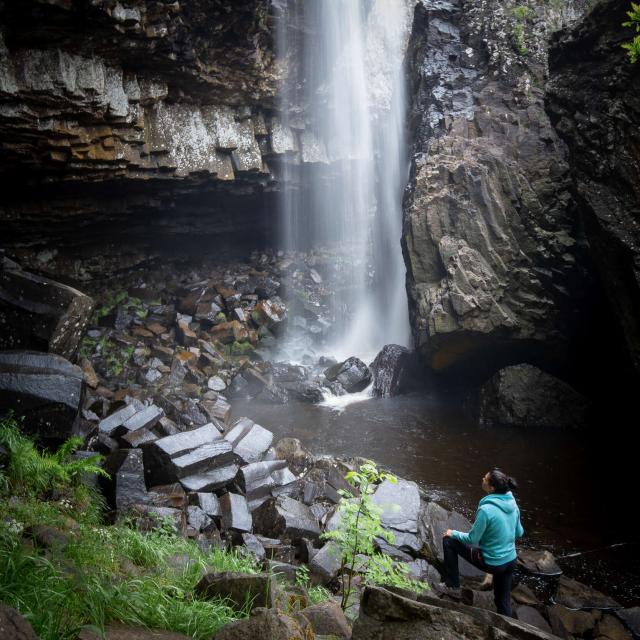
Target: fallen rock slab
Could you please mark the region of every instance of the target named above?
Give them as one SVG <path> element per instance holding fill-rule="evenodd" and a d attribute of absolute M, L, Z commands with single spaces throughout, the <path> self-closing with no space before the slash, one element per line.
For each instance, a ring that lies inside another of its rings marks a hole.
<path fill-rule="evenodd" d="M 558 640 L 554 636 L 521 622 L 491 612 L 457 603 L 443 601 L 429 595 L 420 596 L 418 601 L 406 598 L 379 587 L 366 587 L 361 600 L 360 613 L 353 626 L 352 640 L 370 640 L 374 638 L 392 638 L 396 640 L 493 640 L 497 638 L 503 640 Z"/>
<path fill-rule="evenodd" d="M 370 384 L 372 377 L 371 372 L 365 363 L 356 357 L 351 357 L 346 360 L 330 367 L 324 371 L 325 378 L 331 382 L 337 382 L 349 393 L 353 393 L 362 391 Z"/>
<path fill-rule="evenodd" d="M 270 537 L 295 541 L 305 538 L 316 540 L 320 534 L 319 523 L 308 506 L 287 496 L 280 496 L 270 499 L 253 512 L 255 531 Z"/>
<path fill-rule="evenodd" d="M 260 608 L 253 611 L 250 617 L 227 624 L 215 634 L 212 640 L 247 640 L 251 639 L 270 640 L 307 640 L 314 637 L 307 620 L 301 616 L 291 617 L 277 610 Z"/>
<path fill-rule="evenodd" d="M 25 417 L 22 426 L 27 433 L 47 439 L 64 439 L 71 435 L 72 427 L 78 415 L 84 393 L 84 378 L 82 370 L 61 356 L 53 354 L 28 351 L 0 351 L 0 412 L 14 411 L 16 415 Z"/>
<path fill-rule="evenodd" d="M 248 574 L 226 572 L 222 573 L 206 573 L 195 588 L 196 594 L 202 598 L 227 600 L 239 609 L 244 608 L 247 603 L 251 603 L 251 608 L 264 607 L 272 607 L 276 600 L 276 584 L 272 577 L 269 573 Z"/>
<path fill-rule="evenodd" d="M 527 572 L 534 575 L 547 576 L 558 576 L 562 574 L 562 570 L 559 566 L 554 556 L 547 550 L 521 549 L 518 553 L 518 565 Z"/>
<path fill-rule="evenodd" d="M 418 519 L 420 508 L 420 496 L 416 483 L 402 479 L 398 479 L 394 484 L 387 479 L 379 485 L 372 497 L 372 502 L 381 509 L 381 521 L 384 527 L 404 532 L 417 533 L 418 529 Z"/>
<path fill-rule="evenodd" d="M 408 361 L 410 357 L 410 351 L 405 347 L 394 344 L 390 344 L 384 346 L 378 354 L 370 367 L 373 378 L 373 395 L 380 397 L 392 397 L 401 394 L 403 390 L 404 377 L 407 373 Z"/>
<path fill-rule="evenodd" d="M 4 328 L 0 334 L 0 350 L 19 349 L 31 349 L 51 352 L 69 359 L 73 359 L 86 328 L 94 305 L 92 298 L 73 288 L 50 279 L 24 271 L 18 265 L 7 260 L 0 260 L 0 325 Z"/>
<path fill-rule="evenodd" d="M 315 635 L 328 636 L 342 640 L 350 640 L 352 633 L 351 627 L 340 606 L 335 601 L 326 601 L 307 607 L 300 612 L 309 621 Z"/>
<path fill-rule="evenodd" d="M 239 494 L 229 493 L 223 495 L 219 500 L 221 512 L 222 524 L 222 528 L 226 530 L 232 530 L 240 532 L 251 532 L 253 521 L 245 497 Z"/>
<path fill-rule="evenodd" d="M 272 444 L 273 438 L 273 433 L 247 418 L 241 418 L 234 424 L 229 432 L 224 437 L 232 446 L 234 454 L 241 464 L 248 464 L 259 461 Z"/>
<path fill-rule="evenodd" d="M 39 640 L 30 624 L 18 611 L 7 605 L 0 602 L 0 638 L 8 640 Z"/>
<path fill-rule="evenodd" d="M 110 480 L 100 479 L 105 489 L 105 494 L 110 505 L 119 512 L 124 512 L 129 507 L 135 504 L 144 504 L 148 502 L 149 498 L 145 482 L 145 473 L 142 449 L 123 449 L 115 452 L 107 457 L 104 464 L 104 468 L 110 476 Z"/>
<path fill-rule="evenodd" d="M 621 605 L 614 599 L 589 586 L 569 578 L 565 576 L 561 576 L 556 593 L 554 597 L 554 602 L 571 609 L 620 609 Z"/>

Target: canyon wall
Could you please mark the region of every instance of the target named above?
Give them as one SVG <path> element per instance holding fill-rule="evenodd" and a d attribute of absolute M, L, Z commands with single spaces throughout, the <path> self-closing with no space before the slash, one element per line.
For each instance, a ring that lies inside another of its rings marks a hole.
<path fill-rule="evenodd" d="M 478 367 L 479 376 L 509 362 L 528 360 L 550 367 L 561 366 L 567 355 L 572 327 L 578 320 L 586 277 L 567 152 L 543 108 L 550 33 L 578 17 L 584 8 L 578 3 L 462 1 L 423 1 L 417 5 L 408 61 L 413 144 L 412 172 L 404 203 L 404 244 L 414 341 L 429 365 L 438 371 Z"/>

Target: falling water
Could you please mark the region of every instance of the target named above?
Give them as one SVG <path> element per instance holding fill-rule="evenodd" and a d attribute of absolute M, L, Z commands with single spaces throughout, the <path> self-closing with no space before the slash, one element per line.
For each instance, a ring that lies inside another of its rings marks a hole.
<path fill-rule="evenodd" d="M 281 91 L 283 129 L 295 128 L 294 119 L 306 122 L 300 135 L 314 138 L 322 149 L 321 160 L 299 179 L 307 182 L 298 190 L 285 188 L 282 204 L 282 233 L 284 246 L 290 250 L 327 247 L 334 251 L 341 266 L 342 284 L 335 293 L 336 322 L 330 352 L 338 358 L 356 355 L 369 361 L 385 343 L 409 344 L 409 330 L 404 267 L 400 243 L 402 219 L 401 204 L 407 169 L 404 134 L 405 88 L 402 62 L 410 18 L 409 3 L 405 0 L 322 0 L 301 4 L 290 0 L 288 6 L 297 6 L 304 35 L 297 48 L 303 59 L 298 61 L 302 80 L 291 73 Z M 291 52 L 285 29 L 280 29 L 280 52 Z M 291 164 L 284 163 L 283 182 L 293 181 Z"/>

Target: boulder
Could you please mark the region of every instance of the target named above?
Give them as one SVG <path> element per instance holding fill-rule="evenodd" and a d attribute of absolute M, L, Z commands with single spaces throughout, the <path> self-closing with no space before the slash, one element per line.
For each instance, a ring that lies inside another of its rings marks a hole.
<path fill-rule="evenodd" d="M 427 594 L 419 597 L 418 601 L 407 598 L 380 587 L 366 587 L 361 600 L 359 616 L 353 626 L 352 640 L 369 640 L 373 638 L 392 638 L 396 640 L 494 640 L 498 637 L 502 640 L 557 640 L 551 635 L 524 623 L 491 612 L 457 603 L 440 600 Z"/>
<path fill-rule="evenodd" d="M 547 576 L 558 576 L 562 574 L 562 570 L 557 563 L 554 556 L 547 550 L 522 549 L 518 553 L 518 565 L 527 572 L 534 575 Z"/>
<path fill-rule="evenodd" d="M 636 606 L 630 608 L 617 610 L 616 615 L 620 618 L 636 637 L 640 637 L 640 606 Z"/>
<path fill-rule="evenodd" d="M 302 538 L 317 539 L 320 534 L 320 528 L 317 520 L 308 506 L 287 496 L 280 496 L 268 500 L 253 512 L 255 531 L 271 537 L 295 541 Z"/>
<path fill-rule="evenodd" d="M 336 602 L 329 600 L 307 607 L 300 612 L 309 622 L 316 636 L 329 636 L 338 640 L 349 640 L 351 637 L 351 628 L 347 619 L 341 608 Z"/>
<path fill-rule="evenodd" d="M 249 507 L 252 511 L 273 495 L 277 495 L 280 489 L 295 482 L 296 478 L 287 467 L 284 460 L 272 460 L 252 463 L 241 468 L 238 477 L 239 486 L 245 494 Z"/>
<path fill-rule="evenodd" d="M 575 636 L 582 636 L 592 632 L 600 615 L 600 612 L 592 612 L 572 610 L 557 604 L 547 608 L 550 625 L 554 634 L 563 638 L 572 638 Z"/>
<path fill-rule="evenodd" d="M 442 535 L 447 529 L 451 529 L 466 532 L 470 530 L 472 525 L 466 518 L 457 512 L 447 510 L 431 500 L 421 509 L 419 525 L 419 538 L 425 543 L 430 559 L 435 563 L 442 565 L 443 561 Z M 460 576 L 471 578 L 482 578 L 485 574 L 466 561 L 460 558 L 459 563 Z"/>
<path fill-rule="evenodd" d="M 104 464 L 104 468 L 110 476 L 110 480 L 100 479 L 105 487 L 105 494 L 110 505 L 119 512 L 123 512 L 129 507 L 135 504 L 146 504 L 149 499 L 145 482 L 145 470 L 143 462 L 143 452 L 139 449 L 123 449 L 115 452 L 107 457 Z"/>
<path fill-rule="evenodd" d="M 399 478 L 395 483 L 386 480 L 379 485 L 372 497 L 372 502 L 381 509 L 381 522 L 386 528 L 413 533 L 418 533 L 418 518 L 421 505 L 419 491 L 416 483 Z"/>
<path fill-rule="evenodd" d="M 219 500 L 220 504 L 222 524 L 222 528 L 226 530 L 232 530 L 240 532 L 251 532 L 252 528 L 252 516 L 249 511 L 246 499 L 242 495 L 231 493 L 226 493 Z"/>
<path fill-rule="evenodd" d="M 231 429 L 224 437 L 227 442 L 232 446 L 234 456 L 239 460 L 241 464 L 247 464 L 259 461 L 269 448 L 273 440 L 273 433 L 264 428 L 247 418 L 242 418 L 235 422 Z"/>
<path fill-rule="evenodd" d="M 144 457 L 147 480 L 150 485 L 176 481 L 190 476 L 206 474 L 207 472 L 229 466 L 232 462 L 232 451 L 231 444 L 222 437 L 217 427 L 212 423 L 208 423 L 199 428 L 158 439 L 144 447 Z M 188 490 L 199 491 L 207 490 L 202 486 Z M 192 486 L 197 483 L 188 483 Z"/>
<path fill-rule="evenodd" d="M 27 351 L 0 351 L 0 414 L 12 409 L 17 416 L 24 416 L 23 428 L 27 433 L 47 439 L 64 439 L 71 435 L 73 425 L 79 413 L 84 393 L 83 371 L 60 355 Z"/>
<path fill-rule="evenodd" d="M 5 604 L 0 602 L 0 638 L 8 640 L 39 640 L 30 624 L 19 612 Z"/>
<path fill-rule="evenodd" d="M 4 328 L 0 334 L 0 350 L 21 349 L 31 349 L 53 353 L 68 359 L 74 358 L 93 309 L 93 300 L 88 296 L 73 288 L 50 279 L 24 271 L 16 264 L 6 259 L 0 261 L 0 325 Z"/>
<path fill-rule="evenodd" d="M 355 393 L 363 390 L 371 383 L 371 372 L 364 362 L 355 357 L 351 357 L 346 360 L 330 367 L 323 372 L 328 381 L 340 383 L 345 390 L 349 393 Z"/>
<path fill-rule="evenodd" d="M 309 568 L 314 580 L 323 584 L 327 584 L 333 580 L 338 574 L 341 566 L 341 552 L 339 546 L 334 541 L 328 541 L 318 552 L 314 554 L 308 564 Z"/>
<path fill-rule="evenodd" d="M 515 617 L 519 620 L 523 622 L 536 627 L 550 634 L 552 633 L 551 627 L 547 621 L 537 609 L 528 605 L 520 605 L 515 608 Z"/>
<path fill-rule="evenodd" d="M 180 484 L 188 491 L 197 492 L 202 492 L 215 491 L 224 487 L 231 483 L 236 476 L 240 466 L 234 464 L 230 464 L 220 467 L 192 475 L 179 479 Z"/>
<path fill-rule="evenodd" d="M 559 581 L 557 590 L 554 599 L 556 603 L 572 609 L 618 609 L 622 607 L 618 602 L 593 588 L 565 576 L 561 576 Z"/>
<path fill-rule="evenodd" d="M 206 573 L 194 588 L 196 593 L 200 598 L 215 599 L 228 599 L 237 609 L 243 609 L 249 601 L 252 609 L 258 607 L 272 607 L 276 600 L 276 582 L 269 573 L 248 574 L 225 572 L 223 573 Z"/>
<path fill-rule="evenodd" d="M 594 633 L 594 637 L 598 640 L 632 640 L 632 635 L 618 619 L 612 615 L 608 614 L 604 614 L 597 624 Z"/>
<path fill-rule="evenodd" d="M 479 391 L 479 418 L 482 423 L 529 427 L 578 428 L 585 424 L 589 403 L 584 397 L 563 381 L 528 364 L 521 364 L 500 369 Z"/>
<path fill-rule="evenodd" d="M 213 636 L 212 640 L 246 640 L 250 639 L 271 640 L 307 640 L 313 637 L 308 621 L 304 618 L 298 617 L 294 618 L 274 609 L 264 609 L 260 608 L 253 611 L 250 617 L 229 623 L 223 627 Z"/>
<path fill-rule="evenodd" d="M 312 463 L 315 457 L 308 450 L 303 447 L 299 439 L 295 438 L 282 438 L 276 444 L 274 448 L 276 458 L 285 461 L 292 472 L 298 475 L 304 472 Z"/>
<path fill-rule="evenodd" d="M 380 397 L 390 397 L 398 395 L 403 392 L 404 379 L 407 373 L 408 363 L 410 356 L 410 351 L 405 347 L 393 344 L 389 344 L 384 346 L 370 366 L 373 377 L 373 395 Z"/>

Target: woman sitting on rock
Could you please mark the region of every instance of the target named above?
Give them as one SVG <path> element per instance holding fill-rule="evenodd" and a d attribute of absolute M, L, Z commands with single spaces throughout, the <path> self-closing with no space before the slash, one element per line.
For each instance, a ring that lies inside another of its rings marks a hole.
<path fill-rule="evenodd" d="M 442 593 L 458 599 L 461 595 L 459 578 L 458 555 L 481 570 L 493 576 L 494 598 L 498 613 L 512 617 L 510 596 L 512 579 L 516 564 L 515 538 L 524 534 L 520 519 L 519 509 L 511 491 L 517 487 L 516 481 L 498 469 L 493 469 L 482 478 L 482 488 L 488 495 L 480 500 L 475 521 L 471 530 L 467 533 L 449 529 L 444 534 L 443 540 L 444 560 L 444 583 L 439 589 Z"/>

